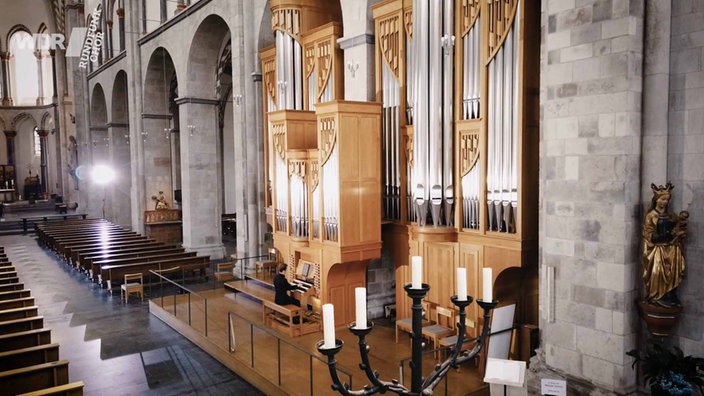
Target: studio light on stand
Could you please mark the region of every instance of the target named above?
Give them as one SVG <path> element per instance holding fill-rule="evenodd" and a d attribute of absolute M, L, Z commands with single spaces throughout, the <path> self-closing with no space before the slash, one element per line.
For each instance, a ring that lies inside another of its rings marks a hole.
<path fill-rule="evenodd" d="M 471 350 L 461 351 L 465 338 L 466 320 L 466 307 L 472 303 L 474 297 L 466 295 L 466 269 L 458 269 L 457 285 L 458 295 L 451 296 L 452 303 L 459 309 L 458 336 L 451 354 L 441 363 L 437 364 L 433 370 L 425 379 L 422 375 L 423 371 L 422 353 L 423 355 L 422 331 L 423 309 L 422 302 L 431 287 L 422 282 L 422 257 L 414 256 L 411 264 L 412 282 L 403 286 L 413 303 L 412 308 L 412 352 L 410 365 L 411 369 L 411 389 L 407 388 L 396 380 L 384 381 L 379 378 L 379 373 L 372 369 L 369 358 L 370 347 L 365 340 L 373 327 L 373 322 L 366 320 L 366 290 L 359 287 L 356 291 L 356 321 L 350 324 L 349 329 L 359 340 L 358 344 L 361 360 L 360 369 L 364 371 L 371 385 L 359 390 L 351 390 L 350 385 L 341 381 L 337 372 L 335 356 L 343 347 L 343 341 L 335 338 L 334 315 L 334 307 L 330 304 L 323 304 L 324 339 L 316 343 L 317 350 L 327 357 L 329 372 L 333 382 L 332 389 L 345 396 L 364 396 L 379 393 L 392 392 L 400 395 L 415 396 L 432 394 L 433 390 L 448 373 L 451 368 L 476 357 L 484 345 L 489 332 L 491 312 L 498 303 L 492 299 L 492 273 L 490 267 L 483 270 L 483 300 L 477 300 L 477 304 L 484 310 L 484 321 L 480 336 Z M 358 325 L 359 320 L 363 322 L 363 326 Z"/>
<path fill-rule="evenodd" d="M 107 185 L 112 182 L 115 178 L 115 173 L 112 168 L 106 165 L 100 164 L 94 166 L 92 170 L 91 177 L 95 183 L 103 186 L 102 211 L 102 218 L 105 219 L 105 213 L 106 191 Z"/>

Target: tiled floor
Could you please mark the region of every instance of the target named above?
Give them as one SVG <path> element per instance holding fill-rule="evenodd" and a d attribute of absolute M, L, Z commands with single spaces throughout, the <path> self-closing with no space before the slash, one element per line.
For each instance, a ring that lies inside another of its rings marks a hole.
<path fill-rule="evenodd" d="M 31 290 L 41 315 L 45 317 L 45 327 L 52 328 L 52 341 L 60 343 L 60 357 L 69 360 L 70 381 L 82 380 L 85 384 L 84 393 L 88 395 L 255 395 L 262 394 L 158 319 L 149 314 L 147 302 L 140 303 L 138 298 L 132 298 L 128 305 L 121 304 L 119 295 L 112 296 L 87 280 L 85 276 L 58 262 L 55 256 L 39 246 L 32 236 L 2 236 L 0 246 L 4 246 L 8 256 L 18 269 L 21 281 Z"/>

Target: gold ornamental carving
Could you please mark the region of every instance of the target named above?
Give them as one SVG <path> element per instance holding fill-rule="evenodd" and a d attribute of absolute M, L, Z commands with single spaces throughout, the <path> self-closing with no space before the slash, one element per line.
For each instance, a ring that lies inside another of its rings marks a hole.
<path fill-rule="evenodd" d="M 320 119 L 320 141 L 321 161 L 321 165 L 325 164 L 329 158 L 331 153 L 334 148 L 336 140 L 336 122 L 335 117 L 326 117 Z"/>
<path fill-rule="evenodd" d="M 306 166 L 306 161 L 298 160 L 290 160 L 288 166 L 289 178 L 295 175 L 301 178 L 305 180 L 307 167 Z"/>
<path fill-rule="evenodd" d="M 301 35 L 300 10 L 297 8 L 280 8 L 272 12 L 272 30 L 277 31 L 281 31 L 289 35 L 298 41 Z"/>
<path fill-rule="evenodd" d="M 310 191 L 314 191 L 317 187 L 319 183 L 320 172 L 319 171 L 320 169 L 318 161 L 319 160 L 313 159 L 310 162 L 309 177 Z"/>
<path fill-rule="evenodd" d="M 281 159 L 285 159 L 285 152 L 286 148 L 285 143 L 286 136 L 285 129 L 285 125 L 282 123 L 278 123 L 276 124 L 272 124 L 272 129 L 273 141 L 274 149 Z"/>
<path fill-rule="evenodd" d="M 472 131 L 464 131 L 460 132 L 460 177 L 464 177 L 476 164 L 479 157 L 479 130 L 474 130 Z"/>
<path fill-rule="evenodd" d="M 326 41 L 316 44 L 318 57 L 317 62 L 317 96 L 318 100 L 323 93 L 328 82 L 331 73 L 332 67 L 333 45 L 331 41 Z"/>
<path fill-rule="evenodd" d="M 397 80 L 400 80 L 399 71 L 400 50 L 401 50 L 400 18 L 397 14 L 381 20 L 378 23 L 377 35 L 382 57 Z"/>
<path fill-rule="evenodd" d="M 314 69 L 316 60 L 315 52 L 316 54 L 316 49 L 314 45 L 310 45 L 305 48 L 304 61 L 304 74 L 306 78 L 309 78 Z"/>
<path fill-rule="evenodd" d="M 488 20 L 488 43 L 490 56 L 488 62 L 492 60 L 506 38 L 513 24 L 518 7 L 518 0 L 488 0 L 486 13 Z"/>
<path fill-rule="evenodd" d="M 263 62 L 263 69 L 262 71 L 264 83 L 265 88 L 267 93 L 273 102 L 276 103 L 276 59 L 272 58 Z"/>
<path fill-rule="evenodd" d="M 465 36 L 474 25 L 479 15 L 480 9 L 480 0 L 462 0 L 460 24 L 461 32 L 461 36 Z"/>
<path fill-rule="evenodd" d="M 412 9 L 408 8 L 404 10 L 403 19 L 404 17 L 404 25 L 405 31 L 407 36 L 412 39 L 413 37 L 413 16 Z"/>

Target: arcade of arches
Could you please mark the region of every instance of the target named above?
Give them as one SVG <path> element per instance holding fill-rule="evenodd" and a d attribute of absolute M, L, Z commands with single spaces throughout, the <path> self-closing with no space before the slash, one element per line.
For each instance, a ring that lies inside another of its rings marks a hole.
<path fill-rule="evenodd" d="M 704 2 L 599 0 L 574 1 L 478 0 L 178 0 L 45 0 L 41 12 L 31 13 L 18 4 L 0 18 L 2 105 L 0 109 L 0 163 L 12 170 L 14 187 L 0 183 L 0 188 L 24 191 L 29 175 L 39 175 L 42 198 L 56 194 L 81 211 L 145 233 L 145 212 L 154 208 L 152 197 L 161 191 L 172 208 L 180 211 L 182 247 L 216 259 L 224 258 L 222 215 L 237 217 L 235 253 L 240 257 L 263 254 L 271 248 L 294 268 L 301 262 L 315 265 L 318 301 L 335 304 L 337 326 L 354 321 L 354 287 L 367 286 L 369 317 L 383 317 L 384 308 L 394 304 L 400 318 L 411 314 L 402 284 L 410 281 L 410 256 L 423 256 L 430 301 L 450 307 L 458 267 L 467 269 L 468 294 L 482 296 L 481 270 L 492 267 L 494 296 L 517 302 L 516 325 L 539 328 L 539 347 L 531 362 L 533 380 L 547 373 L 569 379 L 570 388 L 625 395 L 643 387 L 625 352 L 643 345 L 646 335 L 634 301 L 641 295 L 640 225 L 651 198 L 650 183 L 674 182 L 673 207 L 690 211 L 687 278 L 678 292 L 685 308 L 671 339 L 688 354 L 704 355 L 704 330 L 699 283 L 704 281 L 702 221 L 704 217 L 704 36 Z M 96 9 L 103 13 L 97 27 L 103 35 L 98 55 L 84 67 L 63 49 L 22 50 L 33 33 L 58 32 L 68 36 L 75 28 L 88 26 Z M 118 177 L 105 188 L 84 176 L 99 163 L 111 166 Z M 478 323 L 480 311 L 473 304 L 469 319 Z"/>

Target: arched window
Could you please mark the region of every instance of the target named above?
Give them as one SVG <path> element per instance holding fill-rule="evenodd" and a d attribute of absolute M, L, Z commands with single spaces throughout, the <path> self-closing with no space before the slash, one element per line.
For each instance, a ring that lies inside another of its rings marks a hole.
<path fill-rule="evenodd" d="M 38 129 L 37 127 L 34 128 L 33 139 L 33 146 L 34 156 L 37 157 L 41 157 L 41 137 L 39 136 Z"/>
<path fill-rule="evenodd" d="M 12 95 L 15 105 L 35 105 L 38 95 L 38 89 L 39 85 L 37 61 L 34 52 L 34 43 L 32 35 L 28 32 L 24 30 L 16 30 L 9 38 L 8 48 L 11 55 L 10 64 L 10 75 L 12 91 Z"/>

